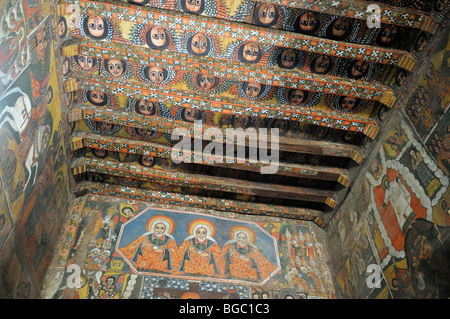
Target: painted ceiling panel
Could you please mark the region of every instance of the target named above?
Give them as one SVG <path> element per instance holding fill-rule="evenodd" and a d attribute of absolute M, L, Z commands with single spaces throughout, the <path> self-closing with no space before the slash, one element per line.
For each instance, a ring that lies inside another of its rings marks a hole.
<path fill-rule="evenodd" d="M 228 0 L 218 1 L 150 0 L 134 1 L 74 0 L 58 4 L 58 27 L 60 55 L 70 130 L 71 164 L 76 194 L 92 193 L 152 201 L 252 214 L 264 214 L 311 220 L 323 228 L 329 214 L 342 203 L 391 108 L 397 108 L 403 85 L 416 69 L 448 8 L 447 1 L 389 0 L 374 3 L 366 1 L 274 1 Z M 248 143 L 239 149 L 239 142 L 226 136 L 233 129 L 241 129 Z M 261 173 L 274 163 L 267 161 L 269 154 L 278 156 L 275 171 L 270 174 Z M 368 6 L 375 3 L 379 8 L 379 24 L 374 27 L 370 23 L 375 16 Z M 262 143 L 258 138 L 267 131 L 271 132 Z M 175 151 L 182 143 L 184 147 L 177 155 Z"/>

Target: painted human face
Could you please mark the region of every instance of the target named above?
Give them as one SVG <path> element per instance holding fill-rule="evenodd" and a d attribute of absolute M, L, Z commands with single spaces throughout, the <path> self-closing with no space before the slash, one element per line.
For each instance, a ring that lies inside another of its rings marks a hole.
<path fill-rule="evenodd" d="M 349 29 L 350 27 L 350 20 L 344 17 L 341 17 L 336 20 L 333 26 L 331 31 L 332 35 L 338 38 L 340 38 L 344 36 Z"/>
<path fill-rule="evenodd" d="M 117 59 L 109 59 L 107 65 L 107 69 L 109 73 L 116 77 L 122 76 L 124 74 L 125 70 L 124 71 L 124 66 L 121 60 Z"/>
<path fill-rule="evenodd" d="M 245 246 L 248 242 L 247 236 L 246 234 L 241 232 L 242 233 L 239 233 L 236 237 L 237 241 L 240 246 Z"/>
<path fill-rule="evenodd" d="M 185 119 L 192 122 L 198 119 L 199 111 L 197 109 L 191 108 L 186 108 L 185 111 Z"/>
<path fill-rule="evenodd" d="M 63 75 L 66 75 L 69 71 L 69 61 L 68 59 L 64 59 L 64 60 L 62 64 L 62 71 Z"/>
<path fill-rule="evenodd" d="M 165 44 L 167 40 L 166 38 L 166 34 L 163 28 L 162 27 L 156 26 L 157 27 L 153 27 L 150 32 L 150 37 L 152 44 L 159 47 L 164 45 Z"/>
<path fill-rule="evenodd" d="M 151 115 L 153 114 L 155 109 L 155 105 L 153 102 L 146 100 L 140 100 L 138 104 L 138 111 L 140 114 L 147 115 Z"/>
<path fill-rule="evenodd" d="M 163 82 L 164 78 L 164 73 L 162 68 L 157 66 L 153 66 L 155 67 L 150 67 L 148 73 L 149 80 L 153 83 L 154 83 L 158 84 Z"/>
<path fill-rule="evenodd" d="M 421 52 L 425 49 L 427 44 L 427 40 L 425 36 L 421 36 L 418 40 L 417 45 L 416 43 L 417 51 Z"/>
<path fill-rule="evenodd" d="M 205 75 L 201 75 L 200 78 L 199 82 L 200 86 L 203 90 L 208 91 L 212 89 L 214 85 L 214 80 L 215 80 L 213 76 Z"/>
<path fill-rule="evenodd" d="M 94 62 L 93 58 L 88 56 L 80 55 L 78 58 L 78 62 L 81 67 L 85 70 L 89 70 L 93 67 L 94 63 Z"/>
<path fill-rule="evenodd" d="M 249 43 L 245 45 L 244 44 L 243 53 L 243 58 L 247 61 L 252 62 L 256 60 L 257 59 L 260 52 L 260 50 L 258 46 L 254 43 Z"/>
<path fill-rule="evenodd" d="M 405 83 L 406 75 L 404 72 L 399 72 L 397 75 L 397 79 L 396 77 L 397 83 L 400 87 L 401 86 Z"/>
<path fill-rule="evenodd" d="M 292 68 L 295 62 L 296 58 L 296 53 L 291 49 L 286 49 L 288 50 L 284 50 L 281 54 L 281 66 L 285 68 Z"/>
<path fill-rule="evenodd" d="M 270 24 L 274 21 L 276 14 L 276 9 L 274 5 L 270 4 L 262 4 L 259 8 L 259 12 L 258 16 L 259 20 L 262 24 Z"/>
<path fill-rule="evenodd" d="M 124 208 L 122 212 L 123 212 L 124 215 L 128 217 L 132 215 L 132 210 L 128 208 Z"/>
<path fill-rule="evenodd" d="M 48 90 L 45 97 L 45 100 L 47 104 L 50 104 L 53 98 L 53 94 L 51 90 Z"/>
<path fill-rule="evenodd" d="M 380 42 L 383 44 L 388 45 L 392 43 L 393 43 L 397 36 L 398 32 L 398 27 L 394 25 L 390 25 L 386 27 L 381 31 L 380 40 Z"/>
<path fill-rule="evenodd" d="M 143 155 L 142 158 L 142 164 L 145 166 L 149 167 L 153 165 L 154 161 L 154 160 L 153 156 L 145 155 Z"/>
<path fill-rule="evenodd" d="M 111 131 L 113 127 L 113 124 L 111 123 L 104 122 L 100 122 L 98 123 L 98 127 L 100 130 L 107 131 Z"/>
<path fill-rule="evenodd" d="M 207 231 L 206 228 L 202 227 L 199 227 L 196 231 L 196 236 L 199 240 L 203 240 L 205 239 L 207 235 Z"/>
<path fill-rule="evenodd" d="M 107 286 L 111 287 L 114 283 L 115 282 L 114 278 L 108 277 L 110 278 L 107 278 L 106 282 Z"/>
<path fill-rule="evenodd" d="M 364 61 L 358 61 L 352 65 L 351 70 L 351 75 L 353 78 L 357 78 L 363 75 L 367 70 L 369 66 L 368 62 Z"/>
<path fill-rule="evenodd" d="M 58 35 L 61 37 L 62 37 L 66 30 L 66 26 L 63 20 L 62 20 L 60 21 L 59 22 L 57 28 Z"/>
<path fill-rule="evenodd" d="M 325 55 L 321 55 L 315 60 L 314 67 L 316 72 L 322 74 L 327 73 L 328 70 L 330 66 L 331 62 L 329 57 Z"/>
<path fill-rule="evenodd" d="M 312 12 L 307 12 L 303 14 L 302 14 L 299 20 L 299 27 L 302 31 L 309 32 L 313 30 L 316 26 L 318 23 L 318 22 L 315 16 Z"/>
<path fill-rule="evenodd" d="M 104 102 L 105 100 L 105 94 L 103 92 L 95 91 L 91 91 L 90 94 L 91 99 L 94 103 L 98 103 L 99 104 Z"/>
<path fill-rule="evenodd" d="M 208 40 L 205 35 L 201 34 L 202 33 L 197 33 L 192 37 L 191 48 L 192 52 L 196 54 L 201 55 L 205 53 L 208 47 Z"/>
<path fill-rule="evenodd" d="M 290 97 L 290 103 L 297 106 L 301 104 L 304 100 L 305 96 L 305 92 L 301 90 L 297 89 L 294 90 L 296 91 L 293 91 Z"/>
<path fill-rule="evenodd" d="M 353 97 L 346 97 L 342 100 L 341 107 L 341 108 L 345 110 L 349 110 L 353 108 L 354 107 L 356 103 L 356 99 Z"/>
<path fill-rule="evenodd" d="M 148 129 L 138 128 L 137 131 L 137 133 L 141 136 L 145 138 L 150 137 L 155 133 L 153 131 Z"/>
<path fill-rule="evenodd" d="M 187 10 L 193 13 L 195 13 L 201 10 L 203 0 L 182 0 L 185 1 L 185 5 Z"/>
<path fill-rule="evenodd" d="M 93 36 L 96 37 L 100 37 L 104 34 L 105 30 L 105 27 L 103 19 L 99 16 L 90 16 L 87 21 L 87 25 L 89 33 Z"/>
<path fill-rule="evenodd" d="M 163 235 L 164 235 L 166 227 L 163 223 L 157 223 L 154 228 L 154 233 L 157 234 L 155 235 L 159 237 Z"/>
<path fill-rule="evenodd" d="M 261 84 L 253 82 L 249 82 L 245 89 L 246 96 L 250 98 L 254 98 L 258 96 L 260 94 L 261 90 Z"/>

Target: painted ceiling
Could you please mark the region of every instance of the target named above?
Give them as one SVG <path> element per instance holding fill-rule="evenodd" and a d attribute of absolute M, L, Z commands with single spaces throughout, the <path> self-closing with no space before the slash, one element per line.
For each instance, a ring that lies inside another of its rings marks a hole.
<path fill-rule="evenodd" d="M 378 15 L 367 9 L 374 2 L 329 0 L 313 1 L 190 0 L 94 1 L 80 0 L 59 3 L 57 7 L 60 69 L 64 81 L 74 190 L 77 195 L 91 193 L 230 212 L 285 217 L 311 221 L 322 227 L 345 198 L 391 109 L 402 106 L 404 85 L 417 68 L 448 8 L 448 1 L 388 0 L 378 2 L 380 25 L 370 25 Z M 214 156 L 201 156 L 213 148 L 220 156 L 227 148 L 227 129 L 255 129 L 241 158 L 238 147 L 226 155 L 223 163 L 214 162 Z M 278 150 L 279 160 L 275 173 L 261 174 L 267 162 Z M 279 137 L 269 134 L 265 143 L 253 144 L 257 134 L 279 128 Z M 189 137 L 190 141 L 182 156 L 173 156 L 174 148 Z M 254 160 L 256 144 L 259 157 Z"/>

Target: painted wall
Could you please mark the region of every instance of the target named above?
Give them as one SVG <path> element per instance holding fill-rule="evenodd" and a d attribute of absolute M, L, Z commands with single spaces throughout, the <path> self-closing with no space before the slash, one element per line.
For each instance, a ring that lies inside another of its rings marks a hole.
<path fill-rule="evenodd" d="M 448 143 L 449 135 L 448 124 L 450 100 L 450 61 L 449 57 L 450 43 L 449 19 L 445 19 L 422 59 L 417 73 L 411 75 L 411 80 L 399 98 L 402 107 L 393 111 L 373 152 L 366 160 L 366 172 L 354 186 L 348 198 L 333 218 L 328 229 L 330 250 L 337 275 L 337 294 L 346 298 L 448 298 L 450 294 L 450 212 L 448 203 L 450 198 L 449 181 Z M 373 272 L 366 269 L 373 264 L 379 266 L 382 272 L 380 287 L 369 288 L 367 280 Z"/>
<path fill-rule="evenodd" d="M 342 296 L 346 298 L 446 298 L 450 297 L 449 266 L 448 259 L 450 252 L 450 212 L 447 204 L 450 196 L 448 175 L 436 162 L 401 111 L 397 111 L 398 119 L 392 121 L 391 128 L 384 138 L 376 155 L 370 159 L 369 167 L 359 186 L 353 186 L 358 191 L 353 191 L 333 219 L 329 230 L 332 256 L 338 279 L 338 288 Z M 366 281 L 372 272 L 366 269 L 371 264 L 378 265 L 382 271 L 380 287 L 369 287 Z"/>
<path fill-rule="evenodd" d="M 324 230 L 309 222 L 286 220 L 270 217 L 231 214 L 183 207 L 172 207 L 92 195 L 77 199 L 63 231 L 41 298 L 143 298 L 159 299 L 202 298 L 334 298 L 334 289 L 328 265 L 327 249 L 324 242 L 325 236 Z M 77 264 L 81 270 L 81 284 L 79 288 L 71 288 L 73 270 L 68 266 Z M 206 241 L 200 241 L 202 228 L 206 230 Z M 158 233 L 162 224 L 165 230 Z"/>
<path fill-rule="evenodd" d="M 62 120 L 64 112 L 60 105 L 62 100 L 60 83 L 58 81 L 59 66 L 55 62 L 56 46 L 53 35 L 55 28 L 54 13 L 51 9 L 54 1 L 43 1 L 7 0 L 0 3 L 0 102 L 0 298 L 35 298 L 39 293 L 45 273 L 53 254 L 55 246 L 69 203 L 68 183 Z"/>

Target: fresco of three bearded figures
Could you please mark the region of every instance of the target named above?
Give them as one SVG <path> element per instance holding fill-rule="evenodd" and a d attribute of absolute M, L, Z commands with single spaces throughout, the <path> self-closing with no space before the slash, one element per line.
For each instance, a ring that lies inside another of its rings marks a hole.
<path fill-rule="evenodd" d="M 217 217 L 205 216 L 183 212 L 169 211 L 162 211 L 151 209 L 145 210 L 123 224 L 119 231 L 116 225 L 120 217 L 113 208 L 107 211 L 105 216 L 99 217 L 95 224 L 87 255 L 88 264 L 86 268 L 106 270 L 105 266 L 112 259 L 116 261 L 118 257 L 125 261 L 122 271 L 141 274 L 161 274 L 180 277 L 206 277 L 218 280 L 234 280 L 258 283 L 263 283 L 280 270 L 276 243 L 276 239 L 255 223 L 229 220 Z M 124 207 L 121 214 L 132 214 L 133 210 L 129 207 Z M 111 254 L 110 249 L 104 249 L 111 247 L 116 238 L 115 251 Z"/>

